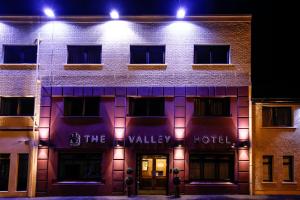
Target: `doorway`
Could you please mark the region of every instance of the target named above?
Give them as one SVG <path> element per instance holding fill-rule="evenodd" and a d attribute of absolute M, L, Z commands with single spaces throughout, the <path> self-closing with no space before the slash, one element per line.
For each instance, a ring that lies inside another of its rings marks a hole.
<path fill-rule="evenodd" d="M 168 176 L 168 157 L 165 155 L 141 155 L 139 156 L 138 157 L 138 163 L 137 161 L 138 167 L 138 176 L 137 193 L 141 195 L 163 195 L 167 194 Z"/>

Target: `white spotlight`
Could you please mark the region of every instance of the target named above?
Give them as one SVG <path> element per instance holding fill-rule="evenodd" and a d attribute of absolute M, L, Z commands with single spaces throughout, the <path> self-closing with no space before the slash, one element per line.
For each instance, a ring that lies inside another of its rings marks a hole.
<path fill-rule="evenodd" d="M 43 10 L 45 15 L 50 18 L 54 18 L 55 16 L 54 11 L 52 9 L 48 8 L 44 8 L 44 10 Z"/>
<path fill-rule="evenodd" d="M 119 19 L 119 14 L 116 10 L 112 10 L 110 13 L 110 17 L 113 19 Z"/>
<path fill-rule="evenodd" d="M 177 17 L 179 19 L 183 19 L 185 16 L 186 12 L 184 8 L 179 8 L 177 12 L 176 18 Z"/>

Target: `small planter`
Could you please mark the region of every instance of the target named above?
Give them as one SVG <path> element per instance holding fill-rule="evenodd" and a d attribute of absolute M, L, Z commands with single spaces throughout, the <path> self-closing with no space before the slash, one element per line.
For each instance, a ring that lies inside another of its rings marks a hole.
<path fill-rule="evenodd" d="M 180 196 L 180 185 L 181 181 L 179 177 L 178 176 L 178 175 L 180 171 L 178 168 L 174 168 L 173 171 L 174 176 L 173 179 L 173 183 L 175 187 L 174 188 L 174 194 L 175 198 L 179 198 Z"/>
<path fill-rule="evenodd" d="M 125 180 L 125 183 L 127 187 L 127 196 L 130 197 L 131 197 L 133 193 L 132 189 L 132 185 L 134 181 L 133 177 L 132 176 L 132 175 L 134 171 L 132 168 L 128 168 L 126 171 L 127 176 Z"/>

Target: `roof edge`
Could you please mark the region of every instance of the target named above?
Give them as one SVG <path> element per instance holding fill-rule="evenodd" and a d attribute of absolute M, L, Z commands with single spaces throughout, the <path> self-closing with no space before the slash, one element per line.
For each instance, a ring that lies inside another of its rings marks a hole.
<path fill-rule="evenodd" d="M 121 16 L 119 20 L 133 21 L 140 22 L 152 22 L 177 21 L 189 21 L 212 22 L 251 22 L 252 16 L 250 15 L 213 15 L 191 16 L 186 16 L 183 20 L 179 20 L 174 16 L 158 16 L 150 15 L 148 16 Z M 110 16 L 58 16 L 54 19 L 50 19 L 45 16 L 0 16 L 0 22 L 32 22 L 55 21 L 59 21 L 82 22 L 98 22 L 111 20 Z"/>

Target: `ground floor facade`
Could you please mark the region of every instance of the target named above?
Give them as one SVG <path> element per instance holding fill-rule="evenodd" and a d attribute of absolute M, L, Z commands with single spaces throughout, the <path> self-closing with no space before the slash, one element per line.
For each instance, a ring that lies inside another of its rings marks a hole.
<path fill-rule="evenodd" d="M 180 191 L 184 194 L 249 194 L 249 168 L 250 164 L 249 147 L 249 102 L 248 87 L 127 87 L 93 87 L 89 88 L 67 87 L 42 87 L 39 135 L 40 141 L 37 164 L 37 185 L 36 192 L 37 196 L 78 195 L 123 195 L 127 193 L 126 179 L 130 176 L 134 179 L 130 188 L 131 194 L 144 195 L 169 195 L 174 193 L 173 177 L 180 177 Z M 75 116 L 72 107 L 76 104 L 75 100 L 85 105 L 95 104 L 96 113 L 86 105 L 81 112 L 89 112 L 94 116 Z M 207 112 L 221 112 L 221 116 L 209 116 L 196 110 L 206 106 L 213 101 L 215 111 L 211 110 Z M 128 175 L 125 171 L 129 168 L 133 169 L 133 173 Z M 179 170 L 179 174 L 174 174 L 175 167 Z M 202 115 L 195 115 L 198 111 Z"/>

